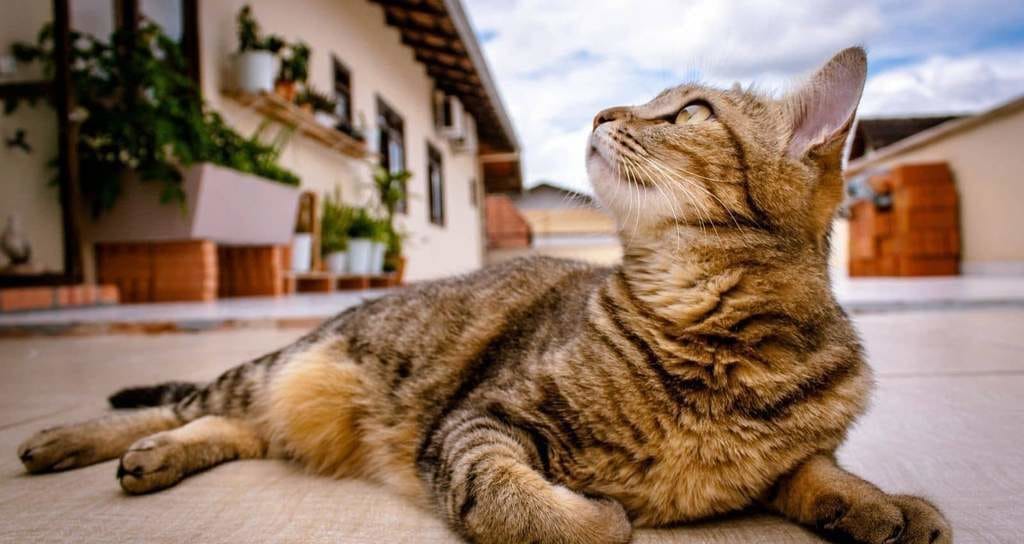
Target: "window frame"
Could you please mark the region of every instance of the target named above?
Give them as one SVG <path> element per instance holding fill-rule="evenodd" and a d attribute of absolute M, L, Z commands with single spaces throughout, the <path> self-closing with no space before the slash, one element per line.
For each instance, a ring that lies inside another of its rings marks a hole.
<path fill-rule="evenodd" d="M 345 99 L 345 109 L 343 118 L 339 116 L 341 124 L 349 129 L 354 128 L 352 95 L 353 97 L 352 73 L 350 68 L 341 60 L 337 54 L 331 53 L 332 67 L 332 82 L 334 94 L 336 101 L 343 92 Z M 339 74 L 344 74 L 345 81 L 343 83 L 339 81 Z M 334 114 L 338 114 L 337 108 Z"/>
<path fill-rule="evenodd" d="M 376 106 L 377 110 L 376 121 L 378 140 L 377 145 L 381 160 L 380 165 L 392 173 L 407 170 L 408 160 L 405 142 L 404 120 L 400 114 L 385 101 L 379 94 L 376 98 Z M 396 204 L 396 212 L 403 214 L 408 214 L 408 183 L 403 181 L 403 198 Z M 397 148 L 400 152 L 401 164 L 392 164 L 391 143 L 396 140 L 400 141 Z"/>
<path fill-rule="evenodd" d="M 428 201 L 428 220 L 432 224 L 443 228 L 446 223 L 446 216 L 444 170 L 443 156 L 439 150 L 429 142 L 427 142 L 427 173 L 426 177 Z M 435 194 L 435 173 L 437 177 L 437 185 Z M 439 213 L 435 216 L 435 209 Z"/>

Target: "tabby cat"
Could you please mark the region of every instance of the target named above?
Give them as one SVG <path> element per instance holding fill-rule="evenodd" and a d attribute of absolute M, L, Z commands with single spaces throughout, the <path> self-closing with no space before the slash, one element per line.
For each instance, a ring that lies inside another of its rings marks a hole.
<path fill-rule="evenodd" d="M 843 193 L 841 154 L 866 78 L 866 53 L 853 47 L 839 53 L 797 89 L 778 100 L 735 87 L 727 92 L 690 84 L 667 90 L 645 105 L 607 109 L 595 116 L 586 165 L 598 198 L 617 219 L 624 251 L 623 264 L 609 268 L 547 258 L 523 259 L 457 278 L 420 284 L 346 310 L 292 345 L 229 370 L 209 384 L 176 383 L 126 390 L 110 398 L 113 406 L 144 408 L 88 422 L 45 430 L 24 442 L 17 452 L 30 473 L 65 470 L 120 457 L 117 475 L 125 492 L 139 495 L 172 486 L 190 474 L 236 458 L 290 458 L 323 475 L 374 479 L 438 513 L 466 540 L 482 543 L 566 543 L 629 542 L 633 528 L 689 521 L 759 505 L 836 539 L 866 543 L 943 543 L 952 541 L 952 530 L 936 507 L 917 497 L 889 494 L 837 466 L 834 453 L 867 402 L 873 381 L 853 327 L 832 295 L 827 269 L 830 224 Z"/>

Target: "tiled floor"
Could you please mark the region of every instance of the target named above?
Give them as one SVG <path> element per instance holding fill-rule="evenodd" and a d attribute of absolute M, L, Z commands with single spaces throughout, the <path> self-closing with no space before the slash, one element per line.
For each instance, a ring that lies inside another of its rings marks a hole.
<path fill-rule="evenodd" d="M 6 329 L 24 328 L 58 333 L 63 327 L 118 324 L 168 324 L 183 330 L 206 330 L 226 324 L 254 324 L 307 319 L 324 319 L 364 299 L 379 296 L 384 290 L 339 292 L 328 294 L 302 294 L 278 298 L 265 297 L 224 299 L 214 302 L 139 304 L 4 314 L 0 314 L 0 334 Z M 853 312 L 876 312 L 924 309 L 1007 306 L 1024 308 L 1024 277 L 956 277 L 952 278 L 890 278 L 841 280 L 835 286 L 838 297 L 847 309 Z"/>
<path fill-rule="evenodd" d="M 13 451 L 19 442 L 40 427 L 102 414 L 105 395 L 121 386 L 171 379 L 208 379 L 236 363 L 282 345 L 300 334 L 296 330 L 242 330 L 188 334 L 9 339 L 0 341 L 0 542 L 378 542 L 383 532 L 390 542 L 431 543 L 455 541 L 440 521 L 369 483 L 320 479 L 304 475 L 286 462 L 252 461 L 231 463 L 194 477 L 176 487 L 149 497 L 125 497 L 116 487 L 113 461 L 68 473 L 26 477 Z M 956 542 L 1024 543 L 1024 518 L 1020 504 L 1024 490 L 1024 312 L 1022 307 L 858 315 L 856 319 L 877 372 L 879 387 L 871 410 L 853 431 L 839 458 L 850 468 L 888 490 L 926 494 L 945 510 L 955 526 Z M 747 514 L 698 525 L 638 532 L 637 543 L 817 542 L 813 534 L 772 516 Z"/>

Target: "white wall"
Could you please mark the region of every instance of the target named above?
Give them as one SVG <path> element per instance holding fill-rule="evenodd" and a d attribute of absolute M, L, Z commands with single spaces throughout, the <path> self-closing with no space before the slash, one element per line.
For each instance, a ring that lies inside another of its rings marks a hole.
<path fill-rule="evenodd" d="M 63 267 L 62 254 L 63 250 L 61 214 L 57 189 L 48 185 L 57 173 L 46 165 L 56 154 L 56 115 L 43 99 L 34 108 L 24 104 L 11 116 L 0 114 L 0 142 L 12 137 L 18 128 L 26 128 L 28 141 L 33 149 L 31 154 L 0 144 L 0 232 L 4 228 L 9 214 L 16 213 L 20 216 L 23 228 L 33 247 L 33 262 L 41 269 L 60 271 Z M 51 3 L 37 0 L 5 0 L 0 15 L 0 54 L 7 55 L 13 42 L 22 41 L 34 43 L 38 29 L 51 19 Z M 14 76 L 0 78 L 0 82 L 7 82 L 39 79 L 38 70 L 21 67 Z M 6 265 L 6 259 L 0 255 L 0 266 Z"/>
<path fill-rule="evenodd" d="M 375 131 L 376 101 L 378 94 L 404 118 L 407 167 L 415 176 L 409 181 L 410 199 L 408 214 L 399 220 L 410 235 L 406 243 L 407 279 L 416 280 L 469 271 L 483 264 L 482 210 L 470 204 L 470 182 L 482 178 L 475 155 L 452 154 L 445 140 L 434 132 L 431 105 L 432 82 L 410 48 L 401 44 L 399 32 L 385 24 L 382 8 L 365 0 L 304 0 L 300 2 L 281 0 L 222 0 L 201 2 L 202 81 L 205 98 L 243 133 L 250 133 L 263 119 L 221 95 L 220 90 L 228 86 L 229 56 L 236 50 L 235 15 L 242 5 L 249 3 L 265 32 L 279 34 L 287 40 L 302 39 L 311 45 L 313 51 L 310 69 L 310 83 L 324 92 L 332 88 L 331 53 L 335 54 L 351 71 L 354 118 L 363 113 L 369 133 Z M 361 205 L 370 199 L 368 164 L 343 156 L 299 135 L 293 136 L 283 156 L 283 165 L 300 174 L 304 188 L 327 192 L 340 183 L 345 201 Z M 446 224 L 443 228 L 430 224 L 426 189 L 427 141 L 443 154 L 446 207 Z"/>

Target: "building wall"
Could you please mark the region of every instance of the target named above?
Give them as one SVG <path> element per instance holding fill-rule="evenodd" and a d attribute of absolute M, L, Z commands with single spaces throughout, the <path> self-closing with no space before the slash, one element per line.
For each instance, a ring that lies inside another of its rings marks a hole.
<path fill-rule="evenodd" d="M 220 94 L 230 83 L 230 57 L 237 47 L 235 16 L 243 4 L 250 3 L 265 32 L 279 34 L 289 40 L 303 39 L 312 46 L 310 82 L 320 90 L 332 90 L 331 53 L 335 53 L 351 72 L 354 116 L 364 116 L 371 147 L 375 148 L 376 96 L 381 96 L 404 120 L 407 168 L 415 174 L 409 182 L 409 212 L 397 220 L 409 234 L 406 244 L 408 280 L 418 280 L 467 271 L 479 267 L 483 261 L 482 210 L 471 201 L 471 185 L 483 179 L 476 156 L 452 153 L 446 141 L 434 132 L 431 105 L 432 82 L 409 48 L 401 44 L 398 31 L 385 24 L 382 8 L 365 0 L 305 0 L 301 3 L 284 0 L 219 0 L 200 2 L 202 82 L 204 98 L 244 135 L 255 131 L 265 119 Z M 62 251 L 60 211 L 56 190 L 47 184 L 54 173 L 45 165 L 55 154 L 56 134 L 54 112 L 42 105 L 0 118 L 0 135 L 11 137 L 16 127 L 27 127 L 34 152 L 29 155 L 0 146 L 0 229 L 11 211 L 18 211 L 34 245 L 37 263 L 51 269 L 60 268 Z M 292 136 L 283 154 L 281 163 L 301 175 L 304 188 L 326 193 L 340 184 L 345 202 L 360 205 L 368 203 L 372 195 L 369 163 L 344 156 L 298 134 Z M 39 28 L 51 18 L 50 3 L 31 0 L 13 0 L 0 19 L 0 49 L 6 52 L 14 41 L 33 41 Z M 427 141 L 443 153 L 446 217 L 443 228 L 429 223 L 426 186 Z M 76 20 L 110 20 L 110 13 L 76 13 Z M 38 74 L 25 70 L 17 79 L 37 79 Z M 95 0 L 81 6 L 101 5 Z M 84 247 L 87 261 L 92 253 Z"/>
<path fill-rule="evenodd" d="M 48 183 L 57 173 L 46 165 L 56 154 L 56 116 L 52 109 L 41 100 L 34 108 L 25 103 L 12 115 L 0 115 L 0 138 L 12 138 L 19 127 L 27 130 L 27 140 L 34 150 L 29 154 L 0 144 L 0 231 L 2 231 L 10 214 L 17 213 L 33 248 L 33 262 L 41 269 L 60 271 L 63 266 L 63 253 L 61 214 L 57 189 Z M 35 0 L 9 0 L 4 3 L 3 14 L 0 18 L 0 54 L 8 54 L 12 43 L 22 41 L 34 43 L 38 29 L 51 18 L 51 4 Z M 0 78 L 0 82 L 8 82 L 39 79 L 39 70 L 21 68 L 16 75 Z M 6 258 L 0 255 L 0 267 L 6 265 Z"/>
<path fill-rule="evenodd" d="M 951 168 L 960 198 L 963 269 L 965 273 L 998 273 L 1002 271 L 1024 272 L 1024 236 L 1018 235 L 1024 228 L 1024 213 L 1021 206 L 1024 201 L 1024 156 L 1021 152 L 1021 143 L 1024 139 L 1024 108 L 1015 112 L 877 163 L 870 167 L 889 167 L 901 164 L 946 161 Z"/>
<path fill-rule="evenodd" d="M 354 119 L 364 116 L 370 148 L 375 149 L 376 99 L 378 95 L 403 117 L 407 168 L 415 175 L 409 181 L 409 212 L 398 221 L 410 235 L 406 242 L 407 280 L 425 279 L 472 270 L 483 263 L 482 210 L 471 202 L 471 184 L 483 178 L 474 154 L 453 154 L 445 140 L 434 131 L 431 98 L 433 83 L 409 47 L 402 45 L 398 31 L 386 25 L 382 8 L 365 0 L 304 0 L 300 3 L 283 0 L 220 0 L 200 3 L 202 86 L 205 99 L 239 130 L 246 134 L 258 128 L 263 118 L 220 94 L 230 83 L 230 57 L 236 50 L 235 15 L 244 4 L 249 3 L 265 32 L 278 34 L 290 41 L 302 39 L 311 45 L 310 84 L 324 92 L 333 88 L 332 53 L 351 71 Z M 304 188 L 327 193 L 340 184 L 345 202 L 364 205 L 372 196 L 369 164 L 344 156 L 302 136 L 294 134 L 282 155 L 282 164 L 300 174 Z M 443 228 L 429 223 L 427 188 L 427 141 L 443 153 L 446 223 Z"/>

